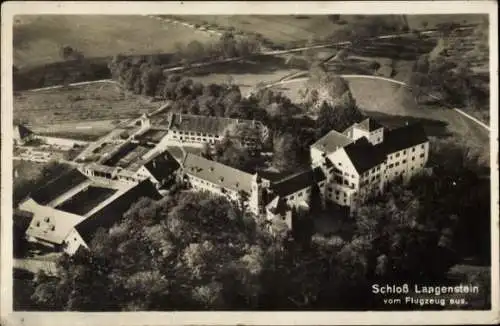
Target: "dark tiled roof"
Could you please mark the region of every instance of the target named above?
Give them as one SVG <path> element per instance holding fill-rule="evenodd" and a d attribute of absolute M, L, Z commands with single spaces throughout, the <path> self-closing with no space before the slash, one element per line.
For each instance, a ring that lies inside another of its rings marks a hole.
<path fill-rule="evenodd" d="M 45 205 L 71 189 L 89 179 L 77 169 L 73 169 L 65 173 L 64 174 L 48 183 L 31 194 L 31 198 L 35 200 L 39 205 Z"/>
<path fill-rule="evenodd" d="M 339 132 L 332 130 L 313 144 L 312 147 L 324 152 L 330 153 L 353 142 L 350 138 Z"/>
<path fill-rule="evenodd" d="M 229 127 L 239 124 L 244 124 L 258 127 L 262 125 L 260 121 L 254 120 L 237 119 L 221 117 L 216 117 L 199 115 L 181 114 L 171 114 L 167 120 L 168 126 L 169 129 L 204 133 L 214 135 L 223 135 L 227 131 Z"/>
<path fill-rule="evenodd" d="M 200 156 L 188 153 L 183 163 L 184 172 L 188 174 L 202 179 L 218 185 L 222 187 L 237 191 L 241 190 L 251 194 L 251 184 L 253 175 L 214 161 L 206 159 Z"/>
<path fill-rule="evenodd" d="M 419 123 L 415 123 L 384 132 L 384 139 L 383 143 L 377 146 L 381 152 L 385 155 L 392 153 L 411 147 L 421 144 L 428 141 L 427 136 L 421 124 Z"/>
<path fill-rule="evenodd" d="M 307 170 L 287 177 L 273 184 L 271 187 L 275 194 L 281 196 L 285 196 L 310 186 L 326 179 L 326 177 L 320 167 L 315 167 L 317 168 Z"/>
<path fill-rule="evenodd" d="M 167 151 L 179 162 L 183 162 L 183 161 L 185 157 L 185 152 L 181 147 L 175 146 L 167 146 Z"/>
<path fill-rule="evenodd" d="M 144 141 L 156 143 L 160 142 L 167 134 L 168 130 L 156 128 L 150 128 L 140 135 L 136 136 L 135 138 L 140 141 Z"/>
<path fill-rule="evenodd" d="M 26 230 L 29 226 L 34 216 L 35 215 L 31 212 L 26 211 L 18 209 L 15 209 L 14 212 L 13 216 L 14 216 L 13 226 L 20 230 L 20 231 L 25 232 Z"/>
<path fill-rule="evenodd" d="M 95 233 L 100 228 L 109 229 L 116 223 L 121 220 L 124 213 L 130 208 L 133 203 L 138 201 L 142 197 L 148 197 L 156 200 L 161 198 L 161 197 L 152 183 L 148 180 L 144 180 L 136 186 L 131 188 L 113 201 L 75 226 L 76 229 L 84 241 L 88 244 L 91 240 Z"/>
<path fill-rule="evenodd" d="M 379 129 L 383 127 L 383 126 L 375 120 L 371 118 L 368 118 L 356 124 L 357 127 L 359 128 L 370 132 Z"/>
<path fill-rule="evenodd" d="M 177 114 L 173 114 L 171 118 L 169 128 L 176 130 L 191 131 L 210 134 L 215 135 L 222 135 L 226 129 L 228 127 L 236 122 L 234 119 L 215 117 L 193 115 Z"/>
<path fill-rule="evenodd" d="M 91 186 L 85 189 L 84 189 L 62 203 L 56 207 L 56 209 L 82 216 L 86 215 L 89 212 L 107 199 L 114 195 L 118 191 L 115 189 L 106 188 L 102 187 Z"/>
<path fill-rule="evenodd" d="M 151 174 L 159 181 L 160 181 L 168 177 L 180 167 L 180 165 L 169 152 L 164 152 L 154 157 L 145 164 L 145 168 L 148 169 Z"/>
<path fill-rule="evenodd" d="M 15 128 L 18 133 L 19 138 L 22 139 L 34 133 L 29 129 L 23 125 L 21 124 L 19 124 L 15 126 Z"/>
<path fill-rule="evenodd" d="M 276 196 L 267 206 L 268 209 L 274 214 L 278 214 L 283 215 L 289 209 L 286 203 L 280 196 Z"/>
<path fill-rule="evenodd" d="M 358 173 L 361 174 L 377 165 L 381 164 L 385 159 L 385 155 L 374 146 L 364 137 L 362 137 L 353 143 L 345 147 L 344 149 Z"/>

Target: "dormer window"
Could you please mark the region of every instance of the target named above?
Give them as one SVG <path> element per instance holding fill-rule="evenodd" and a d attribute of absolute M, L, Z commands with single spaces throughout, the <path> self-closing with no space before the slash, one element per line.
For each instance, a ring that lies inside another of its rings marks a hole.
<path fill-rule="evenodd" d="M 50 218 L 49 217 L 45 217 L 44 220 L 44 221 L 48 223 L 49 221 L 50 223 Z"/>

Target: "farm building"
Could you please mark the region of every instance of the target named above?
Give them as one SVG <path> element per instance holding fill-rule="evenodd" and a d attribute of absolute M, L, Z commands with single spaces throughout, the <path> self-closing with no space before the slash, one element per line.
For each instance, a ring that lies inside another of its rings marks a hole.
<path fill-rule="evenodd" d="M 137 183 L 127 184 L 120 182 L 100 181 L 94 178 L 90 178 L 76 169 L 73 169 L 50 182 L 33 193 L 19 205 L 19 209 L 33 215 L 26 231 L 28 241 L 37 242 L 56 249 L 63 249 L 70 254 L 75 252 L 80 246 L 87 246 L 88 234 L 84 236 L 75 234 L 75 227 L 87 219 L 102 220 L 104 216 L 113 216 L 107 218 L 118 218 L 136 201 L 141 197 L 151 197 L 156 199 L 160 196 L 154 185 L 148 180 Z"/>

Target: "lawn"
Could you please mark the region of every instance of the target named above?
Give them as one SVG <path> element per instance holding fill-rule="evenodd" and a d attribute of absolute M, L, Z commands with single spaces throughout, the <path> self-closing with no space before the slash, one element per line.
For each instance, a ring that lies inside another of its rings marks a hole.
<path fill-rule="evenodd" d="M 137 15 L 32 15 L 15 16 L 15 22 L 13 31 L 14 47 L 14 64 L 19 68 L 41 65 L 61 61 L 60 48 L 64 46 L 70 46 L 82 52 L 86 58 L 103 57 L 112 56 L 119 53 L 126 54 L 138 54 L 171 53 L 176 51 L 177 43 L 185 44 L 194 40 L 205 42 L 212 38 L 209 34 L 177 24 L 171 24 L 145 16 Z"/>
<path fill-rule="evenodd" d="M 122 92 L 120 88 L 116 85 L 111 83 L 97 83 L 92 84 L 67 88 L 53 89 L 36 92 L 21 92 L 14 96 L 14 118 L 30 125 L 40 125 L 53 124 L 68 121 L 103 120 L 113 120 L 134 117 L 138 116 L 143 113 L 157 108 L 159 104 L 155 103 L 150 103 L 143 97 Z"/>

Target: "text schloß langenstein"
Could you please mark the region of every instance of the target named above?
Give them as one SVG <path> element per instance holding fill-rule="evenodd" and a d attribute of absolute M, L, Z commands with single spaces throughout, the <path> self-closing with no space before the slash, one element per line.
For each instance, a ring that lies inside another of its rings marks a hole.
<path fill-rule="evenodd" d="M 463 284 L 452 286 L 436 286 L 422 285 L 416 284 L 411 287 L 407 284 L 396 285 L 394 284 L 372 284 L 372 294 L 408 294 L 413 289 L 412 293 L 419 294 L 430 294 L 434 295 L 439 296 L 443 294 L 475 294 L 479 293 L 479 287 L 470 284 L 464 285 Z"/>

